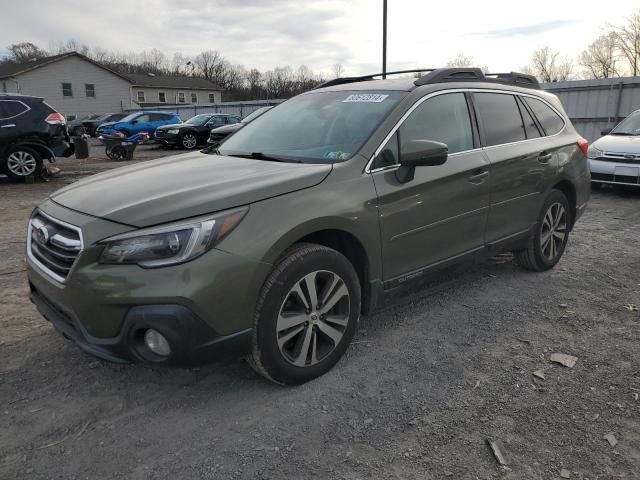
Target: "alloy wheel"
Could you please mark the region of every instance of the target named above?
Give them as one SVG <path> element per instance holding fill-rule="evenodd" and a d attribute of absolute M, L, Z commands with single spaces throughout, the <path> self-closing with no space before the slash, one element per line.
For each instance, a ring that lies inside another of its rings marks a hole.
<path fill-rule="evenodd" d="M 185 134 L 182 138 L 182 143 L 185 149 L 192 149 L 196 147 L 197 145 L 197 140 L 194 134 Z"/>
<path fill-rule="evenodd" d="M 333 352 L 343 337 L 348 325 L 350 313 L 350 295 L 344 280 L 331 271 L 315 271 L 307 275 L 294 284 L 286 296 L 279 313 L 276 325 L 276 336 L 279 349 L 286 361 L 298 367 L 309 367 L 320 362 Z"/>
<path fill-rule="evenodd" d="M 8 157 L 6 165 L 10 172 L 17 176 L 24 177 L 32 175 L 36 171 L 37 165 L 35 157 L 26 151 L 16 151 L 11 153 Z"/>
<path fill-rule="evenodd" d="M 542 254 L 547 261 L 553 261 L 560 251 L 568 233 L 567 226 L 567 217 L 565 208 L 561 203 L 557 202 L 551 205 L 545 214 L 542 225 L 540 236 L 540 245 Z"/>

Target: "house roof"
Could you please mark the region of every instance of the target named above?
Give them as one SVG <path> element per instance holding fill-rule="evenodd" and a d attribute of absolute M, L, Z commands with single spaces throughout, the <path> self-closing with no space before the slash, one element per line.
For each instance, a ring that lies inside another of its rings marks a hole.
<path fill-rule="evenodd" d="M 126 74 L 133 85 L 141 87 L 167 88 L 180 89 L 221 90 L 219 86 L 208 80 L 203 78 L 194 77 L 174 76 L 153 75 L 145 74 Z"/>
<path fill-rule="evenodd" d="M 0 79 L 9 77 L 13 77 L 67 58 L 75 56 L 95 65 L 117 76 L 126 80 L 135 86 L 183 89 L 214 90 L 222 90 L 217 85 L 210 81 L 202 78 L 193 77 L 171 76 L 140 74 L 125 74 L 117 72 L 87 57 L 76 52 L 71 52 L 19 63 L 13 62 L 0 62 Z"/>

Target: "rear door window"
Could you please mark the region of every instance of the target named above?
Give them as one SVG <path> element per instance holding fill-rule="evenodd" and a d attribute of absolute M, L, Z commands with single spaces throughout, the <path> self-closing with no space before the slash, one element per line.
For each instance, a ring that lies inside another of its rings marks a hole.
<path fill-rule="evenodd" d="M 476 102 L 478 107 L 481 124 L 485 137 L 486 145 L 490 146 L 511 143 L 521 141 L 526 139 L 523 121 L 514 95 L 510 94 L 494 93 L 475 93 Z"/>
<path fill-rule="evenodd" d="M 23 103 L 19 101 L 9 100 L 2 100 L 0 103 L 0 120 L 5 120 L 12 119 L 28 111 L 29 107 Z"/>
<path fill-rule="evenodd" d="M 546 135 L 553 135 L 559 132 L 564 126 L 564 121 L 561 116 L 556 113 L 551 107 L 541 100 L 529 97 L 525 97 L 524 100 L 530 107 L 545 131 Z"/>
<path fill-rule="evenodd" d="M 522 99 L 518 100 L 518 104 L 523 119 L 526 137 L 527 139 L 538 138 L 542 136 L 535 121 L 522 101 Z"/>

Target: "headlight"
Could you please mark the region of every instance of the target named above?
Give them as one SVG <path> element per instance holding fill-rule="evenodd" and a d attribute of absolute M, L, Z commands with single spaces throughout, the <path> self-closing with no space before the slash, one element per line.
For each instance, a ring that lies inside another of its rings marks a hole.
<path fill-rule="evenodd" d="M 179 132 L 179 130 L 177 129 L 171 129 L 167 130 L 167 133 L 172 134 L 178 134 Z"/>
<path fill-rule="evenodd" d="M 248 210 L 248 207 L 228 211 L 215 215 L 160 227 L 145 229 L 108 238 L 98 243 L 105 246 L 98 262 L 104 264 L 136 264 L 142 267 L 150 268 L 167 266 L 187 262 L 203 254 L 212 248 L 237 226 Z"/>
<path fill-rule="evenodd" d="M 593 146 L 590 146 L 587 153 L 587 157 L 590 159 L 594 159 L 602 157 L 603 153 L 603 152 Z"/>

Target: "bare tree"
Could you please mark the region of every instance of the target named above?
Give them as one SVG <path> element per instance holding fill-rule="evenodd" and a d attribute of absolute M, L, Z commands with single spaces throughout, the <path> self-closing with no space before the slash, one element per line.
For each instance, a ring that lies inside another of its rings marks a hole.
<path fill-rule="evenodd" d="M 341 63 L 337 63 L 333 65 L 332 66 L 331 73 L 333 78 L 340 78 L 344 76 L 345 72 L 345 70 Z"/>
<path fill-rule="evenodd" d="M 458 53 L 454 58 L 447 62 L 446 66 L 456 68 L 480 68 L 484 73 L 488 73 L 488 66 L 484 65 L 478 65 L 475 61 L 473 57 L 466 55 L 462 53 Z"/>
<path fill-rule="evenodd" d="M 584 68 L 586 76 L 593 78 L 609 78 L 619 75 L 617 64 L 618 56 L 616 50 L 617 43 L 615 34 L 612 32 L 599 36 L 585 51 L 580 54 L 579 62 Z"/>
<path fill-rule="evenodd" d="M 200 74 L 206 79 L 212 80 L 215 74 L 219 74 L 220 64 L 223 60 L 222 55 L 218 51 L 208 50 L 197 55 L 194 59 L 194 63 Z"/>
<path fill-rule="evenodd" d="M 640 11 L 639 11 L 627 19 L 627 25 L 613 27 L 613 34 L 616 40 L 616 45 L 628 63 L 631 76 L 637 76 L 640 72 Z"/>
<path fill-rule="evenodd" d="M 532 56 L 532 60 L 530 65 L 523 68 L 525 73 L 529 73 L 534 75 L 543 82 L 551 82 L 564 81 L 569 79 L 573 73 L 574 67 L 573 61 L 569 57 L 560 58 L 560 51 L 552 51 L 550 47 L 546 46 L 535 51 Z"/>
<path fill-rule="evenodd" d="M 9 60 L 19 63 L 26 62 L 30 60 L 43 58 L 47 56 L 49 53 L 34 44 L 30 42 L 20 42 L 22 43 L 13 44 L 7 47 L 9 54 Z"/>

